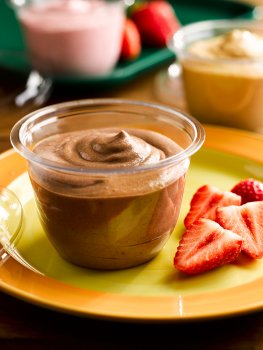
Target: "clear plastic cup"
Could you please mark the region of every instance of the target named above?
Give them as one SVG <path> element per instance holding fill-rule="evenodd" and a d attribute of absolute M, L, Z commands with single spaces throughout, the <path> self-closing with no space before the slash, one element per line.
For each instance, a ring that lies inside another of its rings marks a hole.
<path fill-rule="evenodd" d="M 71 263 L 89 268 L 104 269 L 117 269 L 135 266 L 150 260 L 158 254 L 169 238 L 175 227 L 179 215 L 190 158 L 203 144 L 205 136 L 204 130 L 198 121 L 174 109 L 159 105 L 136 101 L 109 99 L 97 99 L 67 102 L 43 108 L 23 117 L 13 128 L 11 134 L 11 142 L 16 151 L 28 160 L 28 171 L 35 192 L 35 196 L 41 222 L 48 238 L 61 256 Z M 92 149 L 106 157 L 113 157 L 109 164 L 101 163 L 97 168 L 86 164 L 86 135 L 96 135 L 105 129 L 114 131 L 114 138 L 122 130 L 133 135 L 143 132 L 149 146 L 153 134 L 160 134 L 163 141 L 176 145 L 176 151 L 162 159 L 139 165 L 125 165 L 125 158 L 121 167 L 116 159 L 122 156 L 122 147 L 129 150 L 133 144 L 125 141 L 121 146 L 114 142 L 95 143 Z M 51 156 L 44 156 L 34 151 L 47 140 L 59 138 L 63 144 L 55 144 L 55 149 L 67 159 L 66 163 Z M 72 141 L 76 134 L 84 135 L 79 142 Z M 75 154 L 80 162 L 68 163 Z"/>
<path fill-rule="evenodd" d="M 23 229 L 23 211 L 22 206 L 19 200 L 13 191 L 9 190 L 8 188 L 0 187 L 0 245 L 1 243 L 0 252 L 0 262 L 3 263 L 9 256 L 13 254 L 15 248 L 21 236 Z"/>
<path fill-rule="evenodd" d="M 9 0 L 15 11 L 20 24 L 31 63 L 34 69 L 41 73 L 42 76 L 65 75 L 103 75 L 109 73 L 114 67 L 119 59 L 120 55 L 122 40 L 125 15 L 125 5 L 124 0 L 23 0 Z"/>
<path fill-rule="evenodd" d="M 210 57 L 206 57 L 200 51 L 200 55 L 190 52 L 189 49 L 194 43 L 206 41 L 216 37 L 223 36 L 235 30 L 238 30 L 255 33 L 263 39 L 263 31 L 262 24 L 255 21 L 243 20 L 212 20 L 208 21 L 198 22 L 184 26 L 175 33 L 168 46 L 175 52 L 181 72 L 180 76 L 182 80 L 187 109 L 195 118 L 204 123 L 215 124 L 244 129 L 261 133 L 263 133 L 263 106 L 262 102 L 263 96 L 263 55 L 255 57 L 242 57 L 238 54 L 233 53 L 233 57 L 224 58 L 216 54 Z M 261 47 L 252 47 L 252 50 L 263 50 L 262 43 L 256 43 L 252 40 L 248 39 L 240 42 L 241 48 L 236 50 L 243 50 L 245 45 L 261 45 Z"/>

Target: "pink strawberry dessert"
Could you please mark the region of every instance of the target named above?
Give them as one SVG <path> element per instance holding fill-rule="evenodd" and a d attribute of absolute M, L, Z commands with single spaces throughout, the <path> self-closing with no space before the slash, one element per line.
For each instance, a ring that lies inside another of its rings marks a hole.
<path fill-rule="evenodd" d="M 24 33 L 24 37 L 33 66 L 43 74 L 52 74 L 101 75 L 109 73 L 114 67 L 118 60 L 120 55 L 125 16 L 124 3 L 120 1 L 92 0 L 94 1 L 70 0 L 55 0 L 51 1 L 27 1 L 28 6 L 22 6 L 18 7 L 18 16 Z"/>

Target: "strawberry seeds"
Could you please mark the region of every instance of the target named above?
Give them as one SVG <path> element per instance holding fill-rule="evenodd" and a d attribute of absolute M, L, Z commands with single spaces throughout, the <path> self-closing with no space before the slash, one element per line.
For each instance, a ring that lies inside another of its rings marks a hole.
<path fill-rule="evenodd" d="M 242 252 L 252 259 L 258 259 L 263 257 L 263 184 L 257 180 L 251 179 L 246 179 L 237 184 L 231 191 L 222 191 L 214 186 L 204 185 L 197 190 L 192 199 L 190 205 L 190 209 L 184 220 L 186 230 L 183 234 L 176 252 L 174 259 L 174 265 L 176 269 L 187 274 L 192 275 L 201 273 L 235 261 Z"/>

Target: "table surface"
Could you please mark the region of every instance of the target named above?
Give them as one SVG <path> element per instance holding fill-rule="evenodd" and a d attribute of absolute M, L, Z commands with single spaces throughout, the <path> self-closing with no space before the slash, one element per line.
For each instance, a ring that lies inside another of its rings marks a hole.
<path fill-rule="evenodd" d="M 203 321 L 196 321 L 180 323 L 126 323 L 90 319 L 65 314 L 35 306 L 0 292 L 0 349 L 21 349 L 25 350 L 54 349 L 83 349 L 146 349 L 170 347 L 178 349 L 220 349 L 224 350 L 247 349 L 263 349 L 263 312 L 253 313 L 237 317 L 233 317 Z M 70 86 L 64 87 L 55 87 L 47 104 L 68 100 L 95 97 L 113 97 L 135 99 L 158 102 L 154 94 L 153 85 L 153 78 L 159 72 L 155 71 L 138 78 L 134 81 L 116 88 L 112 91 L 95 91 L 91 88 L 87 87 L 76 89 Z M 0 153 L 10 148 L 9 137 L 10 129 L 17 120 L 36 107 L 32 105 L 18 108 L 13 103 L 15 95 L 24 88 L 25 77 L 9 72 L 0 69 Z"/>

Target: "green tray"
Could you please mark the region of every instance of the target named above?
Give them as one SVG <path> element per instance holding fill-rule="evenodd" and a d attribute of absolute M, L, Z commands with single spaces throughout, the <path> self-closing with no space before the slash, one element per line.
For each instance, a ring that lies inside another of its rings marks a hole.
<path fill-rule="evenodd" d="M 146 72 L 171 62 L 174 58 L 174 54 L 167 48 L 160 49 L 148 48 L 143 48 L 141 55 L 135 60 L 131 62 L 119 63 L 110 74 L 102 76 L 56 76 L 52 78 L 57 83 L 83 84 L 96 85 L 103 87 L 111 86 L 129 81 Z M 224 19 L 239 18 L 252 19 L 254 16 L 254 7 L 244 3 L 239 3 L 235 1 L 217 0 L 169 0 L 174 8 L 179 20 L 183 25 L 193 22 L 211 19 Z M 24 45 L 20 29 L 15 17 L 13 10 L 8 6 L 6 1 L 0 0 L 0 66 L 28 74 L 30 69 L 30 65 L 25 52 Z"/>

